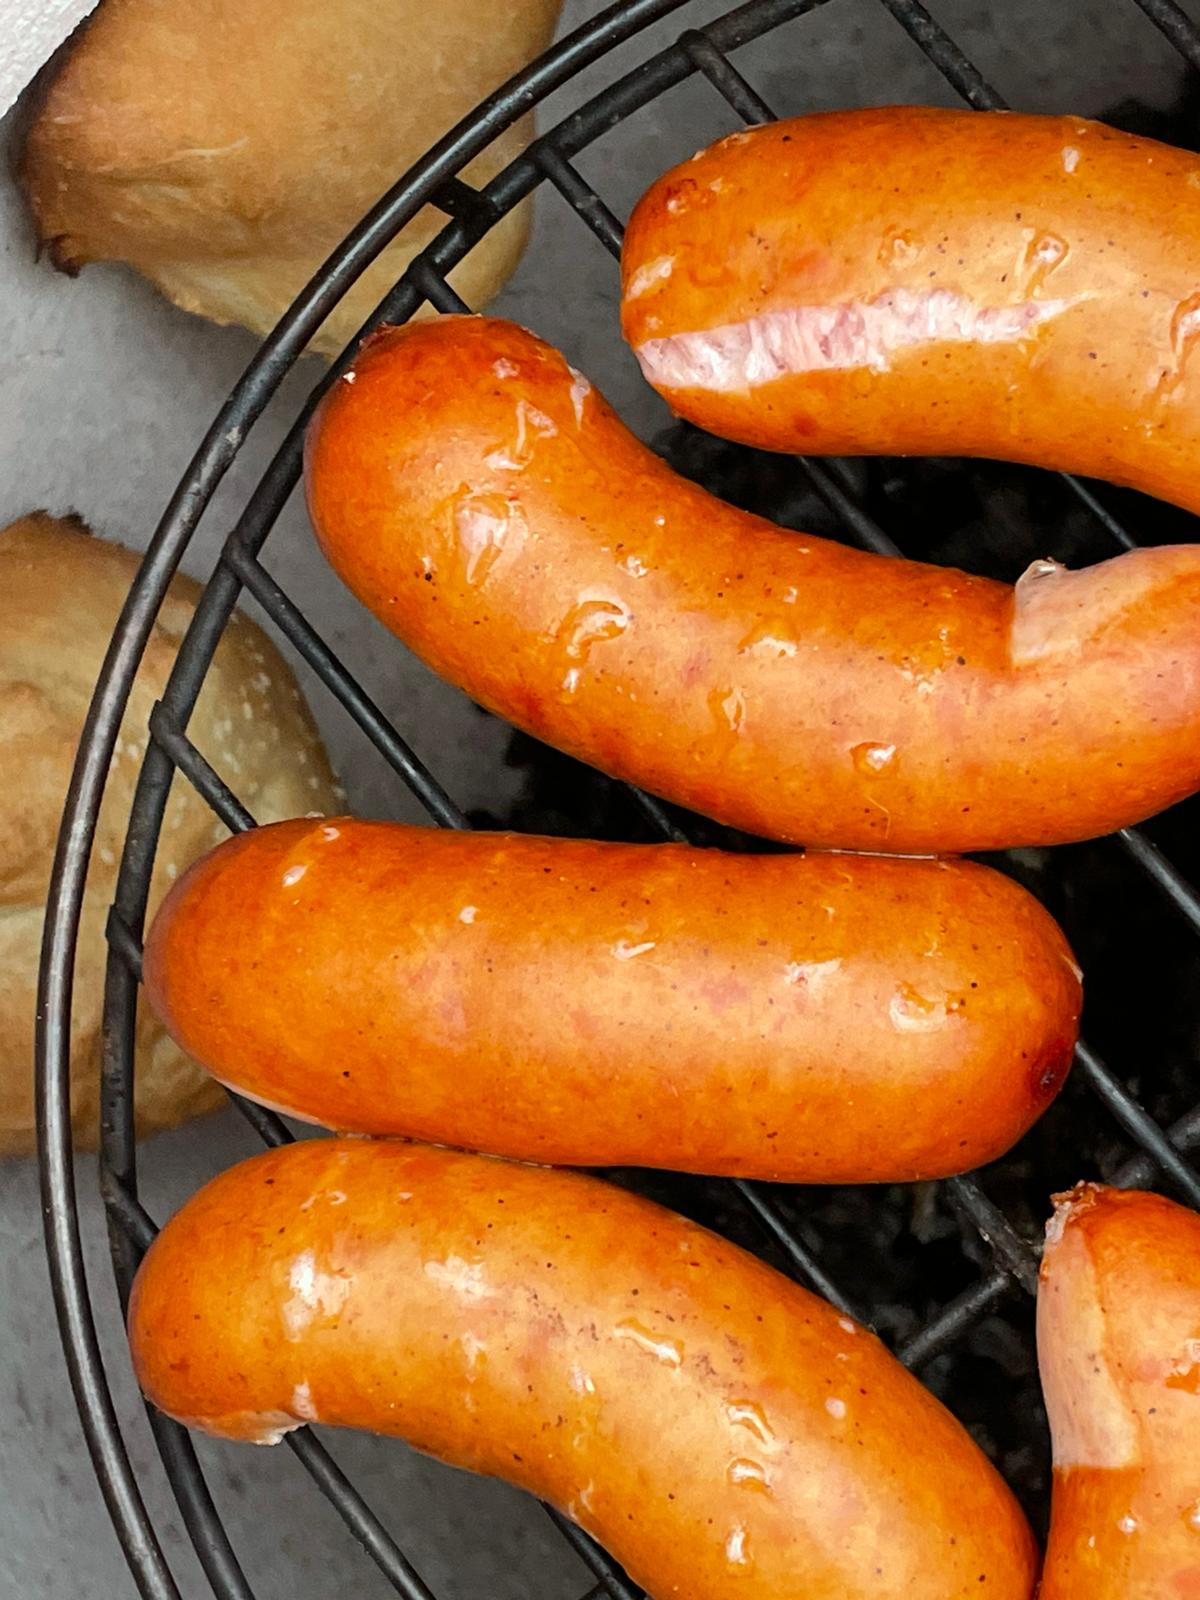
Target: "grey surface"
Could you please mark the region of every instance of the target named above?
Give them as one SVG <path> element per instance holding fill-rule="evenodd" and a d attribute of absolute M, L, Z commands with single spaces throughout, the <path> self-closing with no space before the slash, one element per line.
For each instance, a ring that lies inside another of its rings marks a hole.
<path fill-rule="evenodd" d="M 129 272 L 94 267 L 72 282 L 36 262 L 22 210 L 7 183 L 0 183 L 0 524 L 34 507 L 81 511 L 99 532 L 142 546 L 197 440 L 253 350 L 249 335 L 204 324 L 173 309 Z M 59 1346 L 45 1271 L 35 1173 L 29 1162 L 0 1162 L 0 1599 L 99 1600 L 133 1592 L 83 1449 Z M 399 1446 L 344 1435 L 332 1441 L 337 1456 L 396 1530 L 439 1597 L 569 1597 L 585 1588 L 580 1569 L 534 1505 L 509 1491 L 421 1460 Z M 1181 63 L 1130 0 L 932 0 L 932 8 L 1016 109 L 1099 113 L 1127 96 L 1167 106 L 1180 90 Z M 318 559 L 300 506 L 290 505 L 268 545 L 269 563 L 463 805 L 497 803 L 518 781 L 503 765 L 504 732 L 431 677 L 362 613 Z M 389 1593 L 286 1451 L 214 1446 L 203 1451 L 215 1494 L 257 1593 L 265 1600 L 312 1600 L 339 1592 L 368 1597 Z M 876 0 L 838 0 L 741 54 L 738 64 L 779 112 L 898 101 L 954 102 L 944 85 Z M 644 433 L 665 420 L 618 341 L 613 263 L 552 194 L 540 201 L 533 247 L 498 308 L 561 344 Z M 693 82 L 608 136 L 579 163 L 620 216 L 660 169 L 730 128 L 730 116 L 711 87 Z M 116 1397 L 151 1508 L 185 1595 L 207 1593 L 166 1488 L 131 1381 L 108 1268 L 92 1161 L 80 1159 L 77 1172 L 92 1281 Z M 209 1175 L 255 1148 L 239 1121 L 228 1113 L 152 1141 L 143 1152 L 143 1194 L 160 1218 Z M 247 445 L 184 564 L 200 577 L 209 570 L 230 509 L 244 499 L 320 367 L 303 362 Z M 312 701 L 357 809 L 416 819 L 419 814 L 318 687 Z M 693 24 L 725 9 L 708 3 L 682 13 Z M 565 20 L 573 25 L 598 7 L 572 0 Z"/>

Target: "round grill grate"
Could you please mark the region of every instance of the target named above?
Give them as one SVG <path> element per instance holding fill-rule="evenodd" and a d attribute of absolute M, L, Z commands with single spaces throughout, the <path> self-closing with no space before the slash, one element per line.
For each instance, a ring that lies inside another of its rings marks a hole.
<path fill-rule="evenodd" d="M 1151 962 L 1183 974 L 1176 1001 L 1194 991 L 1200 898 L 1176 863 L 1192 849 L 1184 806 L 1154 826 L 1158 844 L 1138 829 L 1074 850 L 1016 854 L 1002 863 L 1048 899 L 1100 983 L 1099 1020 L 1125 1056 L 1115 1073 L 1089 1043 L 1080 1043 L 1073 1088 L 1015 1154 L 986 1173 L 905 1191 L 791 1191 L 751 1182 L 672 1188 L 663 1174 L 632 1180 L 744 1237 L 827 1298 L 890 1335 L 900 1357 L 948 1397 L 998 1455 L 1037 1518 L 1044 1513 L 1045 1465 L 1019 1436 L 1005 1456 L 1003 1417 L 1013 1398 L 981 1377 L 980 1330 L 1006 1329 L 1025 1351 L 1014 1368 L 1030 1374 L 1028 1300 L 1037 1289 L 1036 1231 L 1051 1184 L 1101 1170 L 1112 1182 L 1145 1185 L 1160 1181 L 1200 1208 L 1200 1178 L 1185 1154 L 1200 1141 L 1200 1110 L 1171 1082 L 1171 1063 L 1196 1014 L 1147 1032 L 1123 1017 L 1113 992 Z M 442 211 L 447 224 L 363 326 L 404 321 L 427 299 L 437 311 L 467 311 L 445 275 L 509 208 L 547 183 L 615 258 L 622 225 L 573 162 L 594 140 L 687 78 L 702 75 L 744 123 L 768 121 L 773 110 L 730 60 L 740 47 L 836 0 L 751 0 L 644 58 L 563 117 L 480 191 L 458 174 L 504 127 L 689 0 L 631 0 L 606 9 L 488 99 L 409 171 L 328 260 L 257 354 L 210 428 L 163 516 L 116 629 L 88 716 L 68 796 L 47 907 L 38 1014 L 38 1109 L 47 1251 L 69 1372 L 99 1480 L 141 1594 L 163 1600 L 179 1594 L 140 1494 L 108 1386 L 85 1274 L 71 1158 L 68 1073 L 73 964 L 82 893 L 100 799 L 129 689 L 165 589 L 221 478 L 315 329 L 365 266 L 424 204 Z M 299 475 L 303 430 L 317 400 L 349 361 L 346 355 L 317 384 L 231 530 L 151 722 L 108 928 L 100 1179 L 121 1300 L 156 1226 L 140 1204 L 132 1124 L 133 1034 L 146 897 L 168 790 L 177 770 L 234 831 L 254 826 L 253 817 L 188 737 L 188 722 L 218 640 L 243 589 L 253 597 L 440 826 L 465 828 L 466 818 L 259 559 L 265 542 Z M 856 463 L 758 458 L 676 428 L 663 443 L 678 465 L 734 499 L 750 481 L 756 509 L 784 517 L 801 500 L 826 531 L 879 552 L 899 553 L 892 530 L 922 529 L 902 553 L 952 561 L 964 530 L 1007 571 L 1030 533 L 1042 541 L 1026 555 L 1090 554 L 1179 537 L 1180 518 L 1132 498 L 1140 538 L 1111 509 L 1119 498 L 1074 479 L 948 463 Z M 212 1502 L 187 1432 L 154 1414 L 152 1429 L 190 1537 L 218 1600 L 251 1600 L 252 1592 Z M 287 1445 L 400 1596 L 435 1600 L 401 1546 L 309 1429 L 290 1434 Z M 633 792 L 534 754 L 534 790 L 585 788 L 586 828 L 650 837 L 719 839 L 719 831 Z M 976 109 L 1004 109 L 1004 102 L 918 0 L 879 0 L 963 100 Z M 1200 30 L 1172 0 L 1110 0 L 1116 8 L 1140 8 L 1194 70 L 1200 70 Z M 597 1579 L 586 1600 L 639 1600 L 625 1576 L 581 1531 L 550 1513 Z M 292 1137 L 278 1117 L 235 1097 L 238 1108 L 268 1145 Z M 1131 956 L 1129 934 L 1151 929 L 1149 958 Z M 1018 513 L 996 523 L 994 508 L 1017 496 Z M 903 1209 L 910 1221 L 899 1244 L 895 1219 Z M 1144 1105 L 1127 1085 L 1136 1070 Z"/>

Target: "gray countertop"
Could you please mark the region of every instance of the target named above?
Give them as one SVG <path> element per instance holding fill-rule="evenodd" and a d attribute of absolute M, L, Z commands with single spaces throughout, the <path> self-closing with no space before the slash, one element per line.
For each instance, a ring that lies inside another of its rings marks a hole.
<path fill-rule="evenodd" d="M 252 352 L 250 335 L 198 321 L 172 308 L 137 277 L 119 268 L 92 268 L 70 281 L 36 260 L 22 208 L 7 179 L 0 187 L 0 502 L 0 525 L 35 507 L 79 511 L 100 533 L 142 546 L 201 434 Z M 0 1163 L 0 1600 L 103 1600 L 133 1592 L 82 1443 L 58 1340 L 42 1248 L 36 1174 L 31 1162 Z M 335 1454 L 403 1543 L 439 1598 L 575 1597 L 587 1586 L 583 1572 L 536 1505 L 512 1491 L 423 1460 L 397 1444 L 347 1435 L 331 1439 Z M 1100 114 L 1126 97 L 1168 107 L 1182 91 L 1183 64 L 1130 0 L 931 0 L 932 9 L 1016 109 Z M 363 613 L 319 559 L 300 505 L 290 504 L 268 544 L 268 561 L 461 805 L 494 803 L 519 780 L 503 763 L 505 732 L 428 673 Z M 261 1600 L 313 1600 L 336 1592 L 368 1597 L 391 1592 L 286 1451 L 210 1445 L 202 1450 L 214 1494 Z M 894 101 L 954 103 L 951 93 L 877 0 L 837 0 L 740 54 L 738 65 L 780 113 Z M 553 193 L 540 197 L 533 244 L 497 308 L 560 343 L 644 434 L 666 420 L 618 339 L 614 265 Z M 108 1263 L 93 1160 L 78 1159 L 77 1178 L 95 1302 L 116 1399 L 148 1501 L 184 1594 L 207 1593 L 167 1487 L 132 1383 Z M 579 164 L 621 217 L 653 175 L 731 127 L 730 115 L 711 86 L 690 82 L 605 138 Z M 160 1218 L 216 1170 L 255 1149 L 248 1131 L 228 1112 L 152 1141 L 143 1152 L 142 1190 L 149 1210 Z M 418 820 L 419 812 L 318 686 L 311 701 L 357 810 Z M 243 501 L 320 366 L 310 357 L 289 377 L 278 404 L 252 434 L 220 495 L 225 511 Z M 207 574 L 226 518 L 216 509 L 183 561 L 198 576 Z M 659 41 L 726 8 L 704 3 L 653 35 Z M 568 0 L 564 27 L 600 9 L 592 0 Z M 1200 0 L 1184 7 L 1200 20 Z"/>

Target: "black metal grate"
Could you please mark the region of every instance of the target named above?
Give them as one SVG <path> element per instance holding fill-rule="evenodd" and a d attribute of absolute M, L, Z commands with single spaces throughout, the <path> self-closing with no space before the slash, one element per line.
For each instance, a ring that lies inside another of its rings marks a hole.
<path fill-rule="evenodd" d="M 138 1490 L 110 1395 L 94 1326 L 82 1254 L 71 1162 L 68 1074 L 72 971 L 83 884 L 107 769 L 134 673 L 170 578 L 224 471 L 308 339 L 358 274 L 422 205 L 433 204 L 449 221 L 363 326 L 406 320 L 425 299 L 442 312 L 467 310 L 444 276 L 509 208 L 547 181 L 613 256 L 620 252 L 621 223 L 572 162 L 596 138 L 682 80 L 700 73 L 744 122 L 768 121 L 772 110 L 728 58 L 737 48 L 832 0 L 751 0 L 701 29 L 689 29 L 575 109 L 479 191 L 457 176 L 466 163 L 529 107 L 687 0 L 636 0 L 608 8 L 486 101 L 407 174 L 329 259 L 262 347 L 211 427 L 163 517 L 121 616 L 89 713 L 67 802 L 47 908 L 38 1025 L 39 1131 L 48 1254 L 69 1369 L 98 1476 L 141 1594 L 159 1600 L 179 1595 Z M 469 822 L 259 560 L 264 541 L 298 477 L 303 430 L 319 397 L 350 360 L 348 352 L 317 385 L 229 535 L 151 722 L 108 929 L 100 1173 L 118 1287 L 124 1302 L 138 1262 L 156 1229 L 139 1202 L 132 1120 L 133 1030 L 148 886 L 170 782 L 179 770 L 233 831 L 253 826 L 255 820 L 187 737 L 188 721 L 216 645 L 241 590 L 249 591 L 440 826 L 463 828 Z M 951 1209 L 982 1244 L 983 1273 L 900 1342 L 900 1359 L 917 1368 L 949 1349 L 1008 1294 L 1036 1292 L 1037 1251 L 970 1175 L 941 1186 Z M 1083 1042 L 1075 1069 L 1136 1151 L 1114 1175 L 1117 1182 L 1144 1184 L 1162 1178 L 1200 1207 L 1200 1177 L 1183 1154 L 1200 1143 L 1200 1104 L 1164 1129 Z M 218 1600 L 252 1600 L 252 1593 L 210 1498 L 187 1432 L 152 1414 L 153 1431 L 189 1533 Z M 397 1592 L 411 1600 L 435 1600 L 395 1540 L 312 1433 L 303 1429 L 287 1439 L 291 1450 Z M 871 1308 L 850 1303 L 777 1189 L 739 1181 L 725 1187 L 792 1270 L 840 1308 L 871 1321 Z M 918 0 L 879 0 L 960 96 L 978 110 L 1005 104 Z M 858 495 L 855 472 L 837 461 L 799 461 L 799 470 L 847 537 L 877 552 L 900 552 Z M 1137 867 L 1196 934 L 1200 932 L 1200 895 L 1155 844 L 1131 828 L 1105 844 Z M 584 1600 L 639 1600 L 638 1592 L 591 1540 L 552 1511 L 556 1523 L 599 1580 Z M 1133 0 L 1193 67 L 1200 69 L 1200 31 L 1171 0 Z M 1066 488 L 1115 548 L 1132 548 L 1136 541 L 1091 488 L 1067 476 Z M 632 791 L 641 815 L 663 837 L 687 839 L 688 827 L 652 797 Z M 292 1137 L 275 1115 L 234 1097 L 240 1110 L 266 1144 Z"/>

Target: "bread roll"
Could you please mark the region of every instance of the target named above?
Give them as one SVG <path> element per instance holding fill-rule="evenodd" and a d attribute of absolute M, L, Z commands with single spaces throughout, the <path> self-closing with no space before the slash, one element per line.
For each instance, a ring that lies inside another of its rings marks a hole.
<path fill-rule="evenodd" d="M 0 866 L 0 1154 L 27 1152 L 34 1146 L 33 1037 L 38 958 L 49 872 L 77 742 L 103 656 L 140 559 L 134 552 L 90 536 L 82 523 L 35 513 L 0 531 Z M 244 617 L 234 616 L 221 641 L 188 730 L 194 742 L 260 820 L 335 809 L 340 795 L 290 670 L 264 634 Z M 190 579 L 175 577 L 155 624 L 123 720 L 98 824 L 80 925 L 72 1022 L 72 1122 L 77 1143 L 92 1149 L 97 1142 L 101 1010 L 106 952 L 104 932 L 152 705 L 160 696 L 200 591 Z M 179 1051 L 144 1007 L 139 1013 L 136 1113 L 140 1133 L 171 1126 L 220 1102 L 220 1088 Z M 186 780 L 174 780 L 151 885 L 151 912 L 182 870 L 228 832 Z"/>
<path fill-rule="evenodd" d="M 41 239 L 57 265 L 71 273 L 93 260 L 127 260 L 186 310 L 266 334 L 316 269 L 360 217 L 440 136 L 549 43 L 560 0 L 524 0 L 500 7 L 478 0 L 291 0 L 105 0 L 45 82 L 20 164 Z M 326 353 L 338 352 L 410 261 L 446 223 L 445 215 L 427 206 L 372 266 L 324 324 L 312 346 Z M 472 307 L 490 301 L 514 269 L 528 235 L 528 206 L 506 215 L 450 277 Z M 528 118 L 498 139 L 464 174 L 479 186 L 519 152 L 532 130 Z"/>

